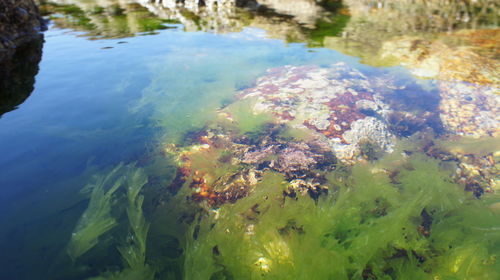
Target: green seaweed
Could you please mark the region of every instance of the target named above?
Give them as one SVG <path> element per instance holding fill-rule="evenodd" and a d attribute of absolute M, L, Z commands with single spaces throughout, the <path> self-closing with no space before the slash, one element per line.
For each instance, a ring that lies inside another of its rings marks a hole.
<path fill-rule="evenodd" d="M 139 194 L 143 186 L 145 186 L 148 180 L 147 177 L 142 169 L 136 169 L 130 172 L 127 177 L 127 197 L 128 199 L 127 214 L 130 227 L 130 231 L 127 240 L 127 244 L 119 247 L 117 247 L 127 267 L 111 279 L 154 279 L 154 270 L 146 264 L 146 242 L 150 224 L 146 220 L 143 214 L 142 206 L 144 201 L 144 196 Z"/>
<path fill-rule="evenodd" d="M 128 188 L 127 191 L 128 205 L 126 209 L 131 231 L 129 235 L 130 239 L 128 246 L 123 246 L 118 248 L 124 260 L 126 261 L 127 265 L 133 269 L 144 266 L 145 261 L 146 243 L 146 239 L 150 224 L 145 220 L 142 209 L 144 199 L 144 195 L 138 195 L 143 186 L 147 183 L 148 179 L 142 169 L 135 169 L 127 178 L 127 184 Z"/>
<path fill-rule="evenodd" d="M 138 168 L 133 165 L 129 165 L 124 168 L 121 178 L 127 189 L 126 195 L 127 197 L 127 206 L 126 210 L 129 224 L 129 231 L 126 238 L 126 242 L 117 248 L 123 260 L 124 265 L 124 269 L 120 271 L 108 271 L 97 277 L 91 278 L 92 279 L 154 279 L 155 272 L 150 266 L 146 264 L 146 242 L 150 224 L 145 219 L 142 208 L 144 200 L 144 196 L 140 194 L 142 188 L 147 184 L 148 180 L 147 176 L 142 168 Z"/>
<path fill-rule="evenodd" d="M 272 122 L 273 119 L 271 114 L 266 112 L 259 113 L 255 113 L 253 110 L 256 100 L 252 98 L 248 98 L 237 101 L 225 108 L 225 111 L 229 113 L 232 117 L 237 127 L 241 133 L 246 133 L 255 131 L 259 131 L 265 124 Z"/>
<path fill-rule="evenodd" d="M 498 153 L 500 150 L 500 139 L 497 137 L 482 137 L 477 139 L 469 137 L 458 137 L 460 138 L 444 141 L 440 140 L 435 141 L 437 146 L 442 149 L 449 151 L 453 153 L 472 154 L 484 156 L 490 153 Z"/>
<path fill-rule="evenodd" d="M 119 176 L 119 171 L 123 168 L 123 164 L 120 164 L 107 174 L 94 177 L 95 182 L 84 187 L 83 191 L 91 191 L 88 207 L 82 215 L 77 224 L 67 247 L 67 252 L 73 261 L 95 246 L 98 242 L 99 237 L 117 225 L 116 219 L 111 216 L 111 208 L 113 204 L 113 195 L 116 191 L 124 182 L 123 177 Z"/>
<path fill-rule="evenodd" d="M 448 179 L 451 174 L 440 170 L 437 161 L 420 154 L 415 154 L 404 163 L 391 171 L 380 162 L 357 164 L 346 177 L 345 170 L 335 171 L 328 175 L 329 194 L 320 197 L 317 202 L 307 197 L 283 198 L 282 193 L 287 184 L 280 174 L 268 173 L 250 196 L 231 204 L 224 205 L 212 213 L 200 216 L 199 222 L 193 224 L 187 235 L 184 269 L 186 279 L 497 279 L 500 275 L 500 264 L 495 260 L 500 251 L 499 215 L 488 208 L 485 202 L 474 198 Z"/>

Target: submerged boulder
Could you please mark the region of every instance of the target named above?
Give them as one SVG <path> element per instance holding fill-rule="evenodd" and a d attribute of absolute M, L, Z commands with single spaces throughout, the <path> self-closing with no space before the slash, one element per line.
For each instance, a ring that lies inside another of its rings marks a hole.
<path fill-rule="evenodd" d="M 498 102 L 494 93 L 463 82 L 440 82 L 429 92 L 414 83 L 402 82 L 389 75 L 372 73 L 368 76 L 344 63 L 325 66 L 287 66 L 271 69 L 252 86 L 237 93 L 235 101 L 221 110 L 217 121 L 192 134 L 193 139 L 186 139 L 187 147 L 170 147 L 168 152 L 176 154 L 182 171 L 182 176 L 191 177 L 192 200 L 207 201 L 209 206 L 219 205 L 227 202 L 233 203 L 253 192 L 266 172 L 279 173 L 284 179 L 287 186 L 283 191 L 285 196 L 309 195 L 314 198 L 328 191 L 326 174 L 340 166 L 349 166 L 360 161 L 372 161 L 394 151 L 397 142 L 418 132 L 446 136 L 448 131 L 452 134 L 495 134 L 498 118 Z M 484 191 L 488 187 L 474 179 L 464 183 L 465 188 L 477 193 Z M 452 156 L 460 171 L 466 172 L 467 158 Z M 456 178 L 463 181 L 462 177 L 473 178 L 467 174 Z M 434 156 L 444 161 L 441 154 Z M 483 176 L 487 182 L 492 176 Z M 256 123 L 250 125 L 252 117 Z M 477 89 L 479 93 L 469 92 Z"/>
<path fill-rule="evenodd" d="M 476 197 L 480 197 L 486 192 L 496 192 L 500 191 L 500 177 L 498 176 L 500 168 L 500 142 L 498 137 L 492 137 L 488 136 L 479 138 L 449 135 L 448 137 L 434 141 L 429 141 L 423 145 L 423 151 L 428 155 L 448 163 L 454 163 L 454 181 L 463 186 L 465 190 L 472 192 Z"/>
<path fill-rule="evenodd" d="M 391 152 L 394 140 L 393 134 L 389 129 L 386 121 L 392 110 L 384 101 L 384 94 L 392 91 L 397 88 L 391 82 L 380 77 L 369 79 L 359 71 L 352 68 L 343 63 L 338 63 L 328 67 L 310 66 L 288 66 L 269 70 L 267 75 L 258 79 L 255 86 L 245 90 L 239 94 L 240 99 L 256 99 L 253 109 L 254 114 L 267 113 L 272 113 L 277 123 L 283 123 L 296 128 L 307 130 L 313 137 L 331 147 L 338 158 L 345 161 L 353 161 L 359 154 L 359 145 L 361 141 L 369 141 L 384 151 Z"/>
<path fill-rule="evenodd" d="M 448 131 L 454 134 L 477 137 L 490 136 L 496 137 L 500 136 L 500 88 L 489 85 L 481 85 L 464 82 L 445 82 L 443 81 L 439 83 L 441 100 L 439 105 L 441 119 L 443 124 Z"/>
<path fill-rule="evenodd" d="M 314 141 L 295 141 L 279 136 L 272 136 L 266 131 L 250 140 L 248 136 L 243 136 L 227 130 L 218 129 L 207 129 L 196 138 L 205 144 L 188 146 L 184 148 L 180 147 L 169 146 L 167 152 L 177 155 L 183 177 L 191 177 L 191 181 L 184 180 L 182 184 L 187 181 L 192 192 L 191 198 L 196 202 L 207 201 L 210 206 L 222 204 L 228 202 L 233 203 L 251 193 L 261 180 L 265 172 L 274 172 L 282 174 L 289 186 L 284 192 L 293 196 L 299 193 L 315 196 L 327 190 L 321 185 L 325 182 L 324 173 L 335 169 L 338 160 L 327 146 L 321 146 Z M 267 129 L 283 129 L 282 125 L 277 128 L 273 125 Z"/>
<path fill-rule="evenodd" d="M 450 133 L 461 135 L 478 137 L 487 136 L 500 136 L 500 76 L 498 70 L 500 66 L 500 61 L 477 54 L 473 48 L 451 48 L 439 41 L 429 41 L 414 37 L 402 37 L 395 40 L 385 42 L 382 51 L 382 56 L 393 56 L 417 76 L 436 78 L 441 99 L 439 104 L 440 117 L 445 129 Z"/>

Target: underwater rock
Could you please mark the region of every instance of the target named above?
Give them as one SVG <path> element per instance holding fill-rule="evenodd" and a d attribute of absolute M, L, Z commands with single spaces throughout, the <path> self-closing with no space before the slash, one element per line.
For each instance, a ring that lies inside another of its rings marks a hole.
<path fill-rule="evenodd" d="M 302 170 L 307 170 L 313 168 L 318 162 L 312 157 L 315 155 L 308 150 L 309 147 L 304 143 L 294 143 L 289 145 L 285 149 L 281 150 L 278 156 L 277 165 L 275 168 L 279 171 L 286 172 L 292 172 Z"/>
<path fill-rule="evenodd" d="M 457 154 L 457 157 L 459 161 L 457 170 L 456 172 L 457 182 L 465 186 L 465 191 L 471 191 L 476 197 L 480 197 L 485 192 L 494 192 L 494 186 L 498 186 L 498 161 L 495 161 L 491 154 L 485 156 Z"/>
<path fill-rule="evenodd" d="M 391 82 L 380 78 L 369 79 L 359 71 L 351 68 L 344 63 L 337 63 L 329 67 L 309 66 L 288 66 L 269 70 L 267 75 L 258 79 L 254 87 L 242 91 L 239 95 L 240 99 L 253 99 L 257 100 L 253 108 L 255 114 L 266 113 L 272 113 L 278 123 L 286 123 L 291 126 L 299 128 L 305 128 L 320 141 L 327 143 L 341 160 L 352 161 L 359 152 L 358 144 L 362 140 L 369 140 L 386 152 L 390 152 L 394 139 L 385 121 L 391 112 L 390 108 L 383 100 L 383 94 L 392 91 Z"/>
<path fill-rule="evenodd" d="M 488 135 L 492 136 L 499 135 L 500 119 L 500 77 L 498 73 L 500 62 L 481 56 L 469 49 L 461 48 L 453 49 L 438 41 L 433 42 L 413 37 L 403 37 L 385 43 L 382 49 L 382 56 L 389 56 L 394 57 L 413 72 L 417 76 L 429 77 L 438 79 L 438 86 L 440 93 L 440 117 L 445 129 L 451 133 L 479 137 Z"/>
<path fill-rule="evenodd" d="M 271 146 L 268 146 L 261 149 L 254 150 L 250 150 L 244 154 L 241 161 L 246 164 L 258 164 L 263 162 L 264 161 L 276 152 L 277 146 Z"/>
<path fill-rule="evenodd" d="M 441 94 L 440 107 L 440 117 L 445 129 L 452 133 L 460 135 L 477 137 L 486 136 L 500 136 L 500 88 L 493 86 L 473 84 L 464 82 L 446 82 L 442 81 L 439 84 Z"/>
<path fill-rule="evenodd" d="M 444 162 L 454 162 L 454 174 L 453 178 L 455 182 L 463 186 L 465 190 L 473 193 L 476 197 L 480 197 L 485 193 L 496 192 L 500 191 L 500 143 L 497 137 L 483 137 L 479 139 L 468 137 L 463 137 L 453 136 L 437 141 L 439 142 L 429 141 L 423 145 L 423 150 L 427 155 L 438 159 Z"/>
<path fill-rule="evenodd" d="M 309 144 L 304 142 L 290 142 L 278 140 L 264 147 L 253 146 L 243 153 L 241 161 L 242 163 L 263 166 L 282 173 L 288 173 L 288 174 L 299 171 L 306 171 L 316 168 L 320 165 L 323 165 L 335 158 L 332 154 L 328 154 L 328 150 L 317 147 L 312 148 L 313 144 Z"/>
<path fill-rule="evenodd" d="M 236 173 L 227 173 L 220 177 L 214 182 L 208 186 L 206 179 L 202 176 L 197 178 L 196 174 L 189 187 L 193 190 L 192 199 L 199 202 L 204 200 L 208 201 L 209 205 L 218 205 L 227 202 L 234 203 L 239 199 L 245 197 L 259 181 L 261 177 L 261 172 L 251 169 L 246 169 Z"/>
<path fill-rule="evenodd" d="M 314 66 L 287 66 L 271 69 L 252 86 L 237 93 L 235 102 L 220 110 L 218 121 L 190 134 L 186 147 L 168 147 L 169 153 L 175 154 L 179 163 L 178 184 L 188 183 L 192 192 L 191 199 L 199 202 L 206 201 L 210 207 L 229 202 L 233 203 L 253 192 L 265 172 L 279 173 L 287 186 L 283 191 L 285 196 L 307 195 L 316 198 L 327 191 L 325 173 L 336 169 L 339 163 L 350 165 L 360 161 L 373 161 L 393 151 L 398 137 L 408 137 L 420 131 L 442 132 L 442 124 L 437 124 L 438 130 L 432 125 L 441 119 L 446 129 L 453 134 L 460 134 L 460 130 L 492 135 L 497 127 L 498 117 L 496 96 L 483 90 L 475 95 L 475 99 L 460 97 L 471 104 L 464 109 L 457 106 L 458 111 L 446 106 L 447 102 L 452 102 L 467 91 L 454 88 L 469 85 L 450 82 L 448 91 L 444 89 L 444 82 L 440 84 L 442 93 L 440 106 L 435 105 L 427 111 L 425 103 L 416 109 L 409 105 L 398 105 L 408 92 L 414 93 L 415 86 L 407 89 L 394 81 L 388 76 L 367 76 L 341 62 L 327 67 Z M 479 182 L 468 175 L 464 175 L 468 180 L 464 185 L 476 194 L 485 189 L 484 182 Z M 249 117 L 269 115 L 264 121 L 255 117 L 257 124 L 249 130 L 240 129 L 240 122 L 248 122 Z M 463 170 L 460 166 L 466 163 L 457 156 L 443 153 L 436 157 L 444 156 L 453 161 Z M 480 118 L 472 114 L 462 117 L 468 107 L 472 112 L 484 110 Z M 469 123 L 471 127 L 459 123 L 455 125 L 452 120 L 458 118 L 463 123 Z"/>
<path fill-rule="evenodd" d="M 199 133 L 198 141 L 206 144 L 194 144 L 186 148 L 168 146 L 166 151 L 177 156 L 179 165 L 177 178 L 183 178 L 183 180 L 175 180 L 171 183 L 178 186 L 169 186 L 173 189 L 179 189 L 187 180 L 188 174 L 192 178 L 189 185 L 192 192 L 191 199 L 198 202 L 206 201 L 209 206 L 216 206 L 227 202 L 232 203 L 248 195 L 261 180 L 264 172 L 268 171 L 281 173 L 289 184 L 289 188 L 284 190 L 287 195 L 306 194 L 316 197 L 328 189 L 322 184 L 326 181 L 321 171 L 329 171 L 335 169 L 337 159 L 329 147 L 315 141 L 304 142 L 294 141 L 277 136 L 270 136 L 269 131 L 260 135 L 256 139 L 250 140 L 230 130 L 223 132 L 219 128 L 214 130 L 206 128 L 205 133 Z M 278 128 L 270 127 L 270 131 Z"/>
<path fill-rule="evenodd" d="M 402 111 L 393 111 L 388 117 L 388 121 L 390 129 L 396 136 L 401 137 L 406 137 L 410 136 L 419 131 L 425 131 L 429 126 L 436 132 L 442 132 L 442 124 L 440 119 L 439 112 L 427 111 L 419 114 Z"/>
<path fill-rule="evenodd" d="M 360 144 L 366 141 L 375 145 L 385 152 L 392 152 L 394 144 L 395 138 L 389 131 L 387 125 L 383 122 L 373 117 L 367 117 L 363 119 L 357 120 L 351 124 L 351 129 L 345 132 L 343 135 L 344 140 L 348 143 L 353 143 L 350 145 L 345 145 L 332 140 L 331 144 L 333 149 L 340 158 L 352 158 L 360 153 Z"/>

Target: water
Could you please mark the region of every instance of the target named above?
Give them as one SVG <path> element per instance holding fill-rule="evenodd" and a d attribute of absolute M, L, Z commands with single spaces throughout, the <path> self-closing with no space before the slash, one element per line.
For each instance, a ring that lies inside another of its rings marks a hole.
<path fill-rule="evenodd" d="M 41 10 L 52 19 L 43 44 L 34 44 L 14 62 L 17 66 L 29 61 L 40 61 L 18 71 L 6 89 L 16 92 L 0 118 L 0 261 L 4 264 L 0 279 L 179 279 L 402 279 L 499 279 L 500 265 L 495 258 L 500 254 L 498 178 L 498 46 L 498 10 L 494 2 L 479 3 L 490 8 L 461 14 L 472 20 L 426 21 L 419 17 L 435 7 L 413 5 L 407 24 L 390 25 L 379 16 L 397 17 L 408 12 L 383 2 L 376 10 L 371 2 L 347 5 L 303 2 L 292 5 L 274 1 L 238 8 L 227 4 L 211 9 L 188 4 L 176 7 L 147 2 L 74 0 L 45 3 Z M 365 118 L 384 129 L 356 132 L 341 143 L 334 139 Z M 267 81 L 286 89 L 296 77 L 301 82 L 290 88 L 305 90 L 300 94 L 267 88 Z M 458 66 L 435 57 L 451 52 L 460 59 Z M 116 174 L 101 184 L 92 185 L 114 170 Z M 360 106 L 359 100 L 371 101 L 377 108 Z"/>

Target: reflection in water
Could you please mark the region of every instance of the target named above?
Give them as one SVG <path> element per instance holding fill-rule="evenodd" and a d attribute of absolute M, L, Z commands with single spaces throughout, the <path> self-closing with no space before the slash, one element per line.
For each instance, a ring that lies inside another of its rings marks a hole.
<path fill-rule="evenodd" d="M 417 1 L 410 4 L 400 1 L 323 1 L 317 2 L 308 0 L 296 1 L 265 0 L 255 1 L 212 0 L 208 1 L 187 0 L 179 2 L 174 0 L 98 1 L 56 0 L 57 5 L 52 4 L 52 11 L 65 14 L 62 18 L 53 16 L 56 26 L 69 27 L 87 31 L 88 35 L 99 38 L 130 36 L 137 33 L 172 27 L 169 23 L 181 23 L 185 31 L 199 31 L 219 33 L 239 32 L 246 27 L 254 27 L 266 30 L 266 36 L 292 42 L 304 42 L 313 47 L 327 47 L 351 55 L 362 58 L 365 63 L 378 66 L 388 66 L 404 64 L 417 71 L 419 76 L 435 77 L 439 74 L 433 69 L 422 69 L 415 63 L 409 63 L 405 57 L 418 57 L 426 47 L 437 41 L 452 49 L 443 52 L 449 52 L 458 47 L 463 47 L 488 59 L 500 57 L 500 33 L 498 28 L 500 8 L 498 2 L 493 0 L 473 1 Z M 406 38 L 412 48 L 399 45 L 401 37 Z M 393 55 L 393 49 L 404 49 L 404 55 Z M 432 48 L 424 51 L 434 57 L 439 57 Z M 430 67 L 441 66 L 441 62 L 427 63 Z M 484 58 L 479 64 L 483 65 Z"/>
<path fill-rule="evenodd" d="M 201 31 L 219 33 L 238 32 L 247 27 L 256 27 L 266 30 L 269 37 L 282 39 L 291 42 L 308 42 L 321 47 L 324 36 L 339 34 L 349 18 L 347 10 L 343 9 L 340 1 L 326 1 L 318 3 L 310 0 L 294 1 L 244 1 L 225 1 L 213 0 L 201 2 L 190 0 L 180 2 L 172 0 L 160 1 L 139 0 L 133 1 L 116 1 L 112 0 L 98 1 L 56 0 L 52 2 L 45 2 L 45 11 L 58 13 L 65 16 L 52 16 L 54 23 L 61 28 L 69 27 L 87 31 L 89 36 L 102 38 L 131 36 L 135 33 L 167 28 L 165 24 L 172 23 L 181 23 L 185 31 Z M 144 6 L 150 13 L 145 12 Z"/>
<path fill-rule="evenodd" d="M 69 28 L 86 32 L 86 36 L 96 39 L 129 37 L 138 34 L 155 34 L 154 31 L 168 28 L 165 24 L 169 20 L 163 20 L 152 14 L 141 5 L 132 1 L 104 1 L 101 7 L 100 2 L 62 1 L 42 1 L 41 9 L 44 14 L 49 16 L 55 25 L 61 28 Z"/>
<path fill-rule="evenodd" d="M 363 0 L 363 1 L 352 0 L 343 1 L 349 8 L 351 19 L 344 30 L 345 39 L 328 38 L 325 46 L 337 49 L 341 48 L 353 55 L 360 56 L 372 60 L 384 42 L 398 36 L 417 36 L 426 39 L 433 39 L 446 33 L 456 39 L 448 43 L 455 45 L 460 44 L 471 45 L 475 43 L 463 39 L 457 40 L 464 36 L 454 33 L 463 29 L 496 29 L 500 23 L 500 6 L 497 0 L 469 1 L 403 1 L 385 0 L 381 1 Z M 494 48 L 498 53 L 498 36 L 496 36 L 497 44 L 490 44 L 489 48 Z M 498 29 L 493 32 L 498 34 Z"/>
<path fill-rule="evenodd" d="M 55 0 L 47 3 L 55 3 L 67 5 L 72 8 L 60 8 L 59 11 L 68 11 L 76 15 L 86 17 L 71 23 L 92 29 L 119 29 L 121 24 L 113 24 L 117 16 L 127 17 L 131 32 L 141 32 L 140 23 L 134 13 L 141 6 L 145 7 L 157 17 L 182 23 L 186 31 L 236 32 L 247 26 L 259 27 L 268 31 L 268 36 L 291 40 L 307 41 L 311 37 L 311 33 L 317 33 L 323 29 L 331 31 L 333 25 L 337 25 L 336 32 L 327 32 L 323 35 L 331 37 L 343 32 L 343 36 L 351 40 L 372 46 L 377 45 L 391 37 L 400 35 L 429 34 L 467 29 L 494 28 L 499 25 L 499 3 L 493 0 L 470 1 L 414 1 L 410 2 L 389 0 L 381 1 L 366 0 L 362 1 L 321 1 L 303 0 L 299 1 L 265 0 L 256 1 L 214 0 L 201 1 L 195 0 L 176 1 L 172 0 L 109 0 L 99 1 Z M 107 18 L 99 18 L 99 14 L 106 14 Z M 56 20 L 56 24 L 65 24 Z"/>
<path fill-rule="evenodd" d="M 431 33 L 446 32 L 450 32 L 461 29 L 496 28 L 500 23 L 499 6 L 498 1 L 491 0 L 471 1 L 460 0 L 456 1 L 426 1 L 422 0 L 412 1 L 383 0 L 379 1 L 366 0 L 345 0 L 354 19 L 346 29 L 350 36 L 360 40 L 364 38 L 367 43 L 371 39 L 378 38 L 379 40 L 396 35 L 409 35 L 421 32 Z"/>
<path fill-rule="evenodd" d="M 39 69 L 38 65 L 42 57 L 43 37 L 24 44 L 17 48 L 16 52 L 10 57 L 1 61 L 0 62 L 0 116 L 7 112 L 14 110 L 28 98 L 34 89 L 35 77 L 37 74 Z"/>

